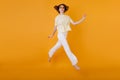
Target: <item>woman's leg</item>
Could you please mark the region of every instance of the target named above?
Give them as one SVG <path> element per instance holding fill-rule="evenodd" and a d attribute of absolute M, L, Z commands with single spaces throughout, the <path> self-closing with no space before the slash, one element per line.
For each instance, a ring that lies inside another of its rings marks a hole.
<path fill-rule="evenodd" d="M 78 61 L 76 57 L 72 52 L 69 47 L 68 43 L 66 39 L 67 33 L 63 34 L 64 33 L 59 33 L 58 35 L 58 39 L 59 39 L 67 55 L 71 62 L 74 67 L 78 70 L 79 68 L 77 65 Z"/>
<path fill-rule="evenodd" d="M 61 43 L 58 39 L 58 42 L 53 46 L 55 47 L 51 48 L 48 54 L 49 56 L 48 61 L 50 62 L 51 59 L 57 49 L 61 47 Z"/>

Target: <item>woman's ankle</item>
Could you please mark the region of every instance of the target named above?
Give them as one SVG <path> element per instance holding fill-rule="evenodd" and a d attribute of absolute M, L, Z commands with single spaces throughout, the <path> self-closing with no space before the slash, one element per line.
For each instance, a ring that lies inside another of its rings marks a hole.
<path fill-rule="evenodd" d="M 76 64 L 74 65 L 73 65 L 76 70 L 80 70 L 80 67 Z"/>

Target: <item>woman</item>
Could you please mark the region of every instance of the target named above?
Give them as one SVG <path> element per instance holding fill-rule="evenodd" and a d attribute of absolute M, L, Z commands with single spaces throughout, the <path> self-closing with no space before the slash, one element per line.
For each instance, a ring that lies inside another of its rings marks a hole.
<path fill-rule="evenodd" d="M 78 61 L 76 57 L 72 52 L 70 49 L 70 48 L 66 39 L 67 37 L 67 33 L 71 30 L 70 25 L 71 22 L 73 25 L 80 24 L 86 17 L 86 15 L 83 15 L 82 19 L 78 20 L 80 21 L 75 22 L 67 15 L 63 14 L 70 8 L 66 5 L 64 4 L 59 4 L 58 6 L 54 6 L 55 10 L 56 9 L 59 14 L 56 16 L 55 20 L 55 24 L 54 29 L 51 35 L 48 36 L 48 38 L 52 38 L 57 30 L 58 32 L 58 36 L 57 34 L 58 40 L 58 41 L 53 48 L 51 48 L 48 54 L 49 54 L 48 61 L 50 62 L 52 57 L 57 49 L 61 47 L 62 45 L 67 55 L 75 69 L 79 70 L 81 68 L 77 65 Z"/>

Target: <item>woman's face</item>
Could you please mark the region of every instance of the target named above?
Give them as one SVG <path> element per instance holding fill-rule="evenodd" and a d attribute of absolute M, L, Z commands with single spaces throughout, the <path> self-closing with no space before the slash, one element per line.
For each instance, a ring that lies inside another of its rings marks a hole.
<path fill-rule="evenodd" d="M 59 11 L 60 13 L 64 13 L 65 11 L 65 7 L 62 5 L 59 6 Z"/>

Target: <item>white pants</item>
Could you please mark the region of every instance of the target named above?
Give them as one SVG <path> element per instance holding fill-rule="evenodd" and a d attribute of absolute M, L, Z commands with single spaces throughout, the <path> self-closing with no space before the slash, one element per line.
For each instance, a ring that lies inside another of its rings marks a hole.
<path fill-rule="evenodd" d="M 53 46 L 55 47 L 51 48 L 48 54 L 49 54 L 49 57 L 52 57 L 54 54 L 56 50 L 62 46 L 63 46 L 64 49 L 68 57 L 72 64 L 73 65 L 77 64 L 78 61 L 76 57 L 72 52 L 69 47 L 67 40 L 66 41 L 67 36 L 67 32 L 58 32 L 57 38 L 58 36 L 58 42 Z"/>

